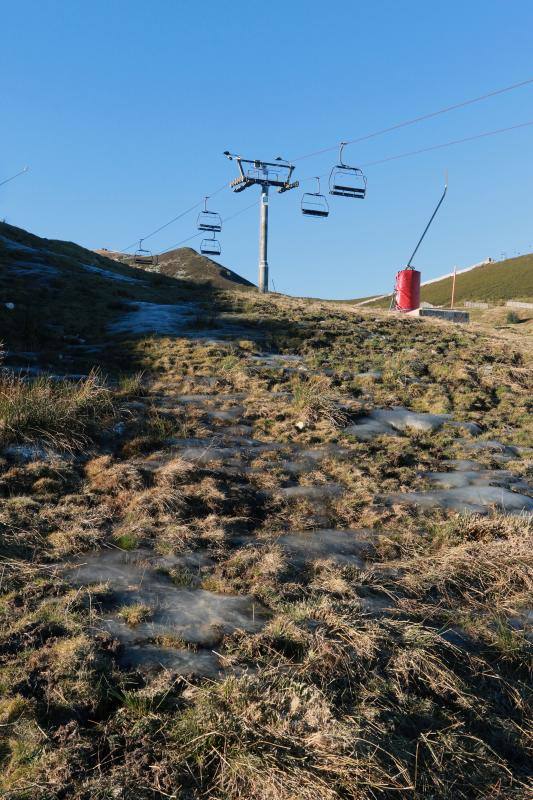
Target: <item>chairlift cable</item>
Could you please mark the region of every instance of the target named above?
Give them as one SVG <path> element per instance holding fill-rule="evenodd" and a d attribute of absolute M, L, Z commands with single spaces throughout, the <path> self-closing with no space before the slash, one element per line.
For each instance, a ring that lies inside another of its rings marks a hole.
<path fill-rule="evenodd" d="M 143 241 L 153 236 L 180 219 L 204 204 L 205 194 L 201 200 L 197 202 L 193 205 L 156 229 L 148 234 L 142 237 Z M 219 193 L 224 189 L 228 187 L 226 182 L 220 187 L 208 195 L 208 197 L 212 197 Z M 139 239 L 137 239 L 121 250 L 120 252 L 124 253 L 136 245 Z"/>
<path fill-rule="evenodd" d="M 0 186 L 3 186 L 17 177 L 29 171 L 29 167 L 26 166 L 21 170 L 14 175 L 0 182 Z"/>
<path fill-rule="evenodd" d="M 511 126 L 477 134 L 472 136 L 462 138 L 424 148 L 422 148 L 371 162 L 366 162 L 361 166 L 372 166 L 403 158 L 455 145 L 487 137 L 522 128 L 533 125 L 533 120 L 527 122 L 521 123 Z"/>
<path fill-rule="evenodd" d="M 404 158 L 463 143 L 480 139 L 515 130 L 533 125 L 533 120 L 511 126 L 484 132 L 470 136 L 407 152 L 391 156 L 381 159 L 362 163 L 360 167 L 366 167 L 373 166 Z M 315 180 L 317 175 L 304 177 L 300 179 L 300 183 L 311 180 Z M 320 178 L 326 178 L 328 173 L 324 173 Z"/>
<path fill-rule="evenodd" d="M 377 160 L 361 164 L 362 167 L 374 166 L 394 160 L 397 160 L 463 143 L 519 129 L 533 125 L 533 120 L 515 125 L 490 131 L 486 131 L 472 136 L 454 140 L 407 152 Z M 202 233 L 196 233 L 162 251 L 161 255 L 187 242 L 199 237 Z M 224 223 L 228 222 L 256 205 L 257 202 L 254 203 L 223 219 Z M 299 180 L 301 183 L 319 178 L 328 178 L 328 173 L 318 176 L 314 175 L 305 177 Z"/>
<path fill-rule="evenodd" d="M 392 126 L 349 140 L 344 140 L 345 144 L 355 144 L 417 123 L 482 101 L 493 97 L 533 83 L 533 78 L 525 80 L 443 108 L 396 124 Z M 432 150 L 504 132 L 529 125 L 533 123 L 524 123 L 514 126 L 435 146 L 364 164 L 361 166 L 370 166 Z M 148 239 L 201 206 L 204 200 L 205 195 L 200 200 L 190 207 L 142 238 Z M 292 159 L 291 163 L 336 150 L 339 144 L 321 149 Z M 214 191 L 207 195 L 213 197 L 228 187 L 225 183 Z M 136 245 L 139 239 L 138 238 L 120 251 L 124 253 Z M 301 182 L 312 179 L 310 177 L 301 179 Z M 184 241 L 196 238 L 195 234 Z M 319 177 L 327 177 L 326 174 Z"/>
<path fill-rule="evenodd" d="M 436 111 L 407 120 L 401 122 L 389 127 L 349 140 L 344 140 L 346 144 L 352 144 L 361 142 L 417 123 L 470 105 L 533 83 L 533 77 L 503 88 L 495 90 L 471 99 L 445 107 Z M 294 158 L 291 163 L 336 150 L 339 144 L 331 146 Z"/>
<path fill-rule="evenodd" d="M 161 255 L 186 243 L 203 235 L 203 232 L 198 232 L 184 239 L 161 251 L 160 254 Z M 225 224 L 253 207 L 257 206 L 259 201 L 255 201 L 255 202 L 241 209 L 228 217 L 223 218 L 222 222 Z"/>

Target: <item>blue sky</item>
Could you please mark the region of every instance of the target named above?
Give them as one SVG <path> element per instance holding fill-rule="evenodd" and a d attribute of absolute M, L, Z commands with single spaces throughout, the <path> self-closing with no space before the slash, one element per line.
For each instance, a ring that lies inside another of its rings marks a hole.
<path fill-rule="evenodd" d="M 6 177 L 28 163 L 32 171 L 0 189 L 0 217 L 40 235 L 73 240 L 88 247 L 122 248 L 151 231 L 234 177 L 236 166 L 221 155 L 224 150 L 267 159 L 280 155 L 289 159 L 532 77 L 533 4 L 528 0 L 450 0 L 446 3 L 287 0 L 186 3 L 168 0 L 104 0 L 60 2 L 20 0 L 2 5 L 0 175 Z M 300 190 L 272 197 L 269 263 L 277 291 L 342 299 L 391 289 L 395 273 L 409 256 L 442 190 L 444 170 L 449 170 L 449 195 L 415 262 L 426 279 L 490 256 L 533 250 L 533 127 L 367 168 L 368 192 L 366 201 L 330 198 L 331 216 L 322 222 L 300 216 Z M 346 159 L 358 164 L 533 119 L 533 84 L 498 97 L 347 148 Z M 257 274 L 258 209 L 254 207 L 227 223 L 221 235 L 222 262 L 255 282 Z M 193 212 L 145 242 L 156 251 L 194 235 L 196 216 Z M 227 217 L 255 202 L 257 188 L 238 194 L 222 191 L 211 206 Z M 334 151 L 298 163 L 294 178 L 327 173 L 338 155 Z"/>

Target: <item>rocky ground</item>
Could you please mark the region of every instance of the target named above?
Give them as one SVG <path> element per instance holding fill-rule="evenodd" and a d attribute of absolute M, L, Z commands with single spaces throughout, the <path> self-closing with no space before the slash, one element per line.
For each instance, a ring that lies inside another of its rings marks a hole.
<path fill-rule="evenodd" d="M 1 792 L 8 800 L 66 798 L 306 800 L 348 798 L 529 798 L 529 753 L 533 491 L 531 487 L 531 356 L 526 341 L 467 328 L 272 296 L 217 294 L 206 304 L 184 293 L 179 306 L 146 299 L 109 320 L 105 338 L 64 343 L 60 370 L 57 351 L 49 355 L 49 377 L 38 377 L 50 404 L 65 409 L 64 420 L 35 424 L 14 409 L 15 384 L 40 374 L 40 356 L 11 349 L 3 385 L 5 419 L 1 460 L 0 677 Z M 72 413 L 62 388 L 67 374 L 70 397 L 83 395 Z"/>

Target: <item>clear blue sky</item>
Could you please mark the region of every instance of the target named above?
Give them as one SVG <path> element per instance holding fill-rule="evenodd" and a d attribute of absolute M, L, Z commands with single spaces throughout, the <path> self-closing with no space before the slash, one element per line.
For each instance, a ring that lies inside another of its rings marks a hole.
<path fill-rule="evenodd" d="M 295 157 L 533 76 L 533 3 L 529 0 L 450 0 L 446 3 L 388 0 L 339 2 L 235 0 L 197 3 L 166 0 L 19 1 L 2 3 L 0 178 L 29 163 L 32 171 L 0 189 L 0 217 L 40 235 L 73 240 L 86 246 L 122 249 L 234 177 L 235 165 L 221 156 L 225 148 L 254 158 Z M 300 190 L 271 198 L 270 268 L 278 291 L 342 299 L 390 289 L 396 271 L 407 259 L 441 191 L 444 170 L 448 168 L 450 188 L 443 210 L 415 262 L 427 279 L 490 256 L 533 250 L 533 131 L 532 127 L 367 169 L 368 195 L 364 202 L 331 198 L 331 215 L 325 222 L 303 218 L 299 213 Z M 345 156 L 357 164 L 533 119 L 533 85 L 348 148 Z M 258 212 L 255 207 L 228 223 L 221 235 L 223 263 L 256 281 Z M 157 251 L 194 234 L 195 214 L 191 214 L 145 242 Z M 255 201 L 256 188 L 237 195 L 225 190 L 212 205 L 226 217 Z M 295 178 L 328 172 L 336 152 L 298 163 Z"/>

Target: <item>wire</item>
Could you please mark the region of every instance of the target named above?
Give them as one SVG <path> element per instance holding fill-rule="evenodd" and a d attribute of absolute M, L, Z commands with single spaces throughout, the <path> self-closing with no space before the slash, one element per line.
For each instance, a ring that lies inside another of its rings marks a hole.
<path fill-rule="evenodd" d="M 533 83 L 533 78 L 525 80 L 449 106 L 430 113 L 413 118 L 351 140 L 346 140 L 344 144 L 352 144 L 371 139 L 384 134 L 470 105 Z M 362 166 L 369 166 L 431 150 L 491 135 L 527 125 L 532 123 L 524 123 L 524 124 L 460 140 L 412 152 L 365 164 Z M 202 204 L 206 195 L 193 205 L 170 220 L 146 235 L 138 238 L 120 251 L 123 253 L 135 246 L 140 239 L 144 240 L 150 238 L 193 211 Z M 333 145 L 304 155 L 292 160 L 292 163 L 338 149 L 338 145 Z M 206 196 L 213 197 L 228 187 L 226 183 Z M 196 238 L 196 234 L 182 241 L 183 242 Z M 304 182 L 310 178 L 304 178 L 299 182 Z"/>
<path fill-rule="evenodd" d="M 391 126 L 360 137 L 345 141 L 345 144 L 352 144 L 364 141 L 417 123 L 482 101 L 492 97 L 533 83 L 533 77 L 500 89 L 495 90 L 480 96 L 448 106 L 433 112 L 404 121 Z M 339 145 L 336 145 L 318 150 L 299 157 L 295 159 L 292 159 L 292 163 L 338 149 Z"/>
<path fill-rule="evenodd" d="M 488 137 L 533 125 L 533 120 L 507 127 L 484 132 L 478 134 L 423 148 L 395 155 L 389 156 L 385 158 L 369 162 L 362 163 L 360 167 L 366 167 L 373 166 L 408 157 L 432 151 L 475 140 Z M 308 176 L 301 179 L 300 183 L 312 180 L 316 180 L 316 176 Z M 322 178 L 327 177 L 328 172 L 320 176 Z"/>
<path fill-rule="evenodd" d="M 0 186 L 2 186 L 19 176 L 29 171 L 29 167 L 27 166 L 14 175 L 0 182 Z"/>
<path fill-rule="evenodd" d="M 522 128 L 533 125 L 533 120 L 512 126 L 498 129 L 459 139 L 454 140 L 444 143 L 392 156 L 363 164 L 362 166 L 372 166 L 403 158 L 463 143 L 487 137 Z"/>
<path fill-rule="evenodd" d="M 373 166 L 444 148 L 471 141 L 492 136 L 533 125 L 533 120 L 507 127 L 485 132 L 471 136 L 446 142 L 391 156 L 381 159 L 361 164 L 362 167 Z M 201 231 L 184 239 L 161 251 L 160 256 L 165 253 L 203 235 Z M 253 203 L 243 208 L 221 221 L 225 224 L 258 204 L 258 200 Z M 328 173 L 319 176 L 313 175 L 301 179 L 300 183 L 321 178 L 327 177 Z"/>
<path fill-rule="evenodd" d="M 199 237 L 203 235 L 203 232 L 198 232 L 184 239 L 161 251 L 159 255 L 163 255 L 171 250 L 176 248 L 187 242 Z M 225 224 L 253 207 L 258 205 L 259 201 L 260 200 L 256 200 L 255 202 L 243 208 L 226 218 L 221 221 Z"/>
<path fill-rule="evenodd" d="M 200 206 L 201 206 L 205 198 L 205 194 L 201 200 L 190 207 L 156 229 L 142 237 L 137 238 L 134 242 L 123 248 L 120 252 L 124 253 L 131 248 L 135 246 L 141 240 L 145 240 L 153 236 L 180 219 L 193 211 Z M 226 183 L 207 196 L 212 197 L 219 193 L 229 185 Z"/>

